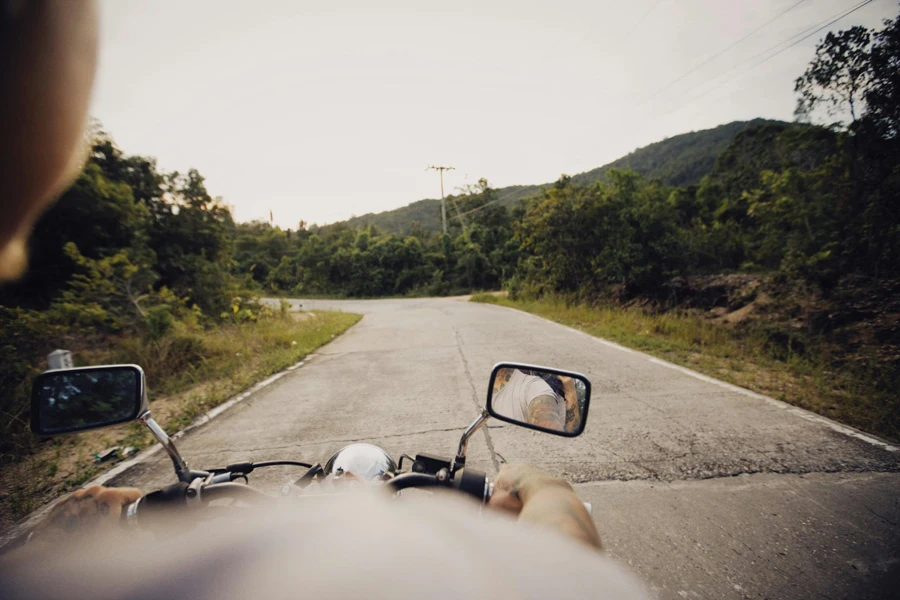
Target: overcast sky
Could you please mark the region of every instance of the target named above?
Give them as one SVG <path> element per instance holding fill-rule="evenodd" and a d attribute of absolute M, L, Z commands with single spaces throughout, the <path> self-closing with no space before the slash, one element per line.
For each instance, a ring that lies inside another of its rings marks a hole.
<path fill-rule="evenodd" d="M 485 176 L 495 187 L 548 182 L 605 164 L 639 147 L 673 135 L 755 117 L 791 119 L 794 107 L 793 80 L 803 71 L 824 31 L 747 71 L 769 55 L 760 53 L 857 4 L 859 0 L 807 0 L 707 64 L 702 63 L 798 2 L 794 0 L 649 0 L 424 2 L 156 0 L 106 0 L 101 3 L 102 43 L 92 111 L 125 152 L 156 157 L 162 169 L 183 171 L 195 166 L 207 179 L 208 190 L 231 205 L 238 221 L 274 218 L 276 224 L 294 229 L 299 220 L 322 223 L 398 207 L 423 198 L 439 197 L 438 175 L 424 170 L 430 164 L 455 166 L 445 179 L 447 192 Z M 831 27 L 836 30 L 858 24 L 873 27 L 898 14 L 897 0 L 877 0 Z"/>

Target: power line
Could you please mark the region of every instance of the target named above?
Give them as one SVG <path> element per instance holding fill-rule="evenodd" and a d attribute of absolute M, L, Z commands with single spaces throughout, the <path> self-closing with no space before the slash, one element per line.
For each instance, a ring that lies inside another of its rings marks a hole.
<path fill-rule="evenodd" d="M 499 197 L 498 199 L 490 201 L 482 205 L 468 211 L 464 213 L 456 215 L 460 218 L 464 217 L 471 214 L 479 211 L 487 207 L 500 201 Z"/>
<path fill-rule="evenodd" d="M 800 0 L 788 8 L 734 42 L 725 48 L 716 53 L 675 79 L 653 94 L 654 96 L 665 91 L 724 54 L 777 20 L 807 0 Z"/>
<path fill-rule="evenodd" d="M 657 0 L 654 4 L 648 8 L 623 37 L 626 38 L 630 36 L 656 8 L 667 0 Z M 543 57 L 541 61 L 546 61 L 559 47 L 565 37 L 565 34 L 558 39 Z M 584 39 L 594 30 L 590 27 L 580 35 L 574 44 L 570 47 L 570 52 L 579 46 Z"/>
<path fill-rule="evenodd" d="M 443 171 L 454 170 L 454 167 L 438 166 L 430 166 L 425 169 L 427 170 L 435 170 L 440 173 L 441 191 L 441 201 L 442 221 L 443 233 L 447 235 L 447 227 L 446 204 L 444 193 L 443 178 Z"/>
<path fill-rule="evenodd" d="M 726 78 L 700 93 L 695 95 L 666 113 L 663 116 L 676 111 L 724 85 L 744 75 L 812 36 L 871 3 L 876 0 L 865 0 L 855 6 L 829 18 L 741 62 L 701 84 L 701 86 L 711 82 L 755 60 L 768 54 L 763 60 L 756 62 L 746 69 L 731 77 Z M 773 54 L 769 53 L 777 49 Z M 781 48 L 785 44 L 789 44 Z"/>
<path fill-rule="evenodd" d="M 453 203 L 455 210 L 457 214 L 457 218 L 460 220 L 465 240 L 468 242 L 470 241 L 469 234 L 467 229 L 466 222 L 464 218 L 465 214 L 460 214 L 459 207 L 455 197 L 451 196 L 451 200 Z"/>
<path fill-rule="evenodd" d="M 760 62 L 755 64 L 738 75 L 738 77 L 749 71 L 764 63 L 792 47 L 807 39 L 813 35 L 829 27 L 838 21 L 858 10 L 875 1 L 876 0 L 866 0 L 844 13 L 834 18 L 820 27 L 811 32 L 771 55 Z"/>
<path fill-rule="evenodd" d="M 626 37 L 635 31 L 644 21 L 664 0 L 657 0 L 651 7 L 646 10 L 638 20 L 628 31 Z"/>

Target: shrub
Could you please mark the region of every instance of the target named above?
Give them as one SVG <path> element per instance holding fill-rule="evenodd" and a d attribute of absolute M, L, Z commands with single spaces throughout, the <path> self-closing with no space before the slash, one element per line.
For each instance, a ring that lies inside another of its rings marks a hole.
<path fill-rule="evenodd" d="M 150 385 L 157 385 L 161 382 L 179 375 L 190 376 L 190 371 L 201 366 L 210 353 L 200 337 L 193 335 L 170 335 L 157 340 L 130 338 L 122 340 L 118 345 L 112 357 L 113 362 L 135 364 L 140 365 L 145 371 Z"/>
<path fill-rule="evenodd" d="M 6 453 L 19 444 L 26 443 L 29 415 L 28 410 L 32 378 L 40 372 L 39 365 L 44 355 L 53 349 L 53 341 L 61 336 L 61 329 L 43 314 L 36 311 L 4 308 L 0 307 L 0 330 L 3 334 L 0 344 L 0 411 L 4 417 L 0 421 L 0 452 Z"/>
<path fill-rule="evenodd" d="M 174 326 L 175 320 L 168 305 L 158 305 L 149 309 L 146 314 L 145 321 L 150 339 L 154 340 L 158 340 L 168 335 Z"/>

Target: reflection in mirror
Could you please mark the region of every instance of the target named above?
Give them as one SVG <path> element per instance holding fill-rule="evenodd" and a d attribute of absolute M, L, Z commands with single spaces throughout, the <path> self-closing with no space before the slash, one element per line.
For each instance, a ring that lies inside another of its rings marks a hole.
<path fill-rule="evenodd" d="M 142 393 L 141 371 L 136 367 L 118 366 L 114 367 L 61 370 L 46 372 L 35 381 L 33 390 L 32 427 L 36 433 L 47 434 L 67 432 L 101 427 L 134 419 L 141 407 Z"/>
<path fill-rule="evenodd" d="M 495 369 L 488 405 L 491 414 L 502 419 L 570 436 L 578 435 L 583 430 L 590 390 L 589 381 L 579 374 L 522 365 L 504 365 Z"/>

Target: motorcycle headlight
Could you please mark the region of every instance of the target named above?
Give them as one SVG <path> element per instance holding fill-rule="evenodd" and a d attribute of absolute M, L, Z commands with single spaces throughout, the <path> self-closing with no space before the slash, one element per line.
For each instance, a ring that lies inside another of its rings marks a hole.
<path fill-rule="evenodd" d="M 324 467 L 324 474 L 340 477 L 350 473 L 367 482 L 393 475 L 397 469 L 397 465 L 387 452 L 375 445 L 362 443 L 357 443 L 346 446 L 335 453 L 327 462 Z"/>

